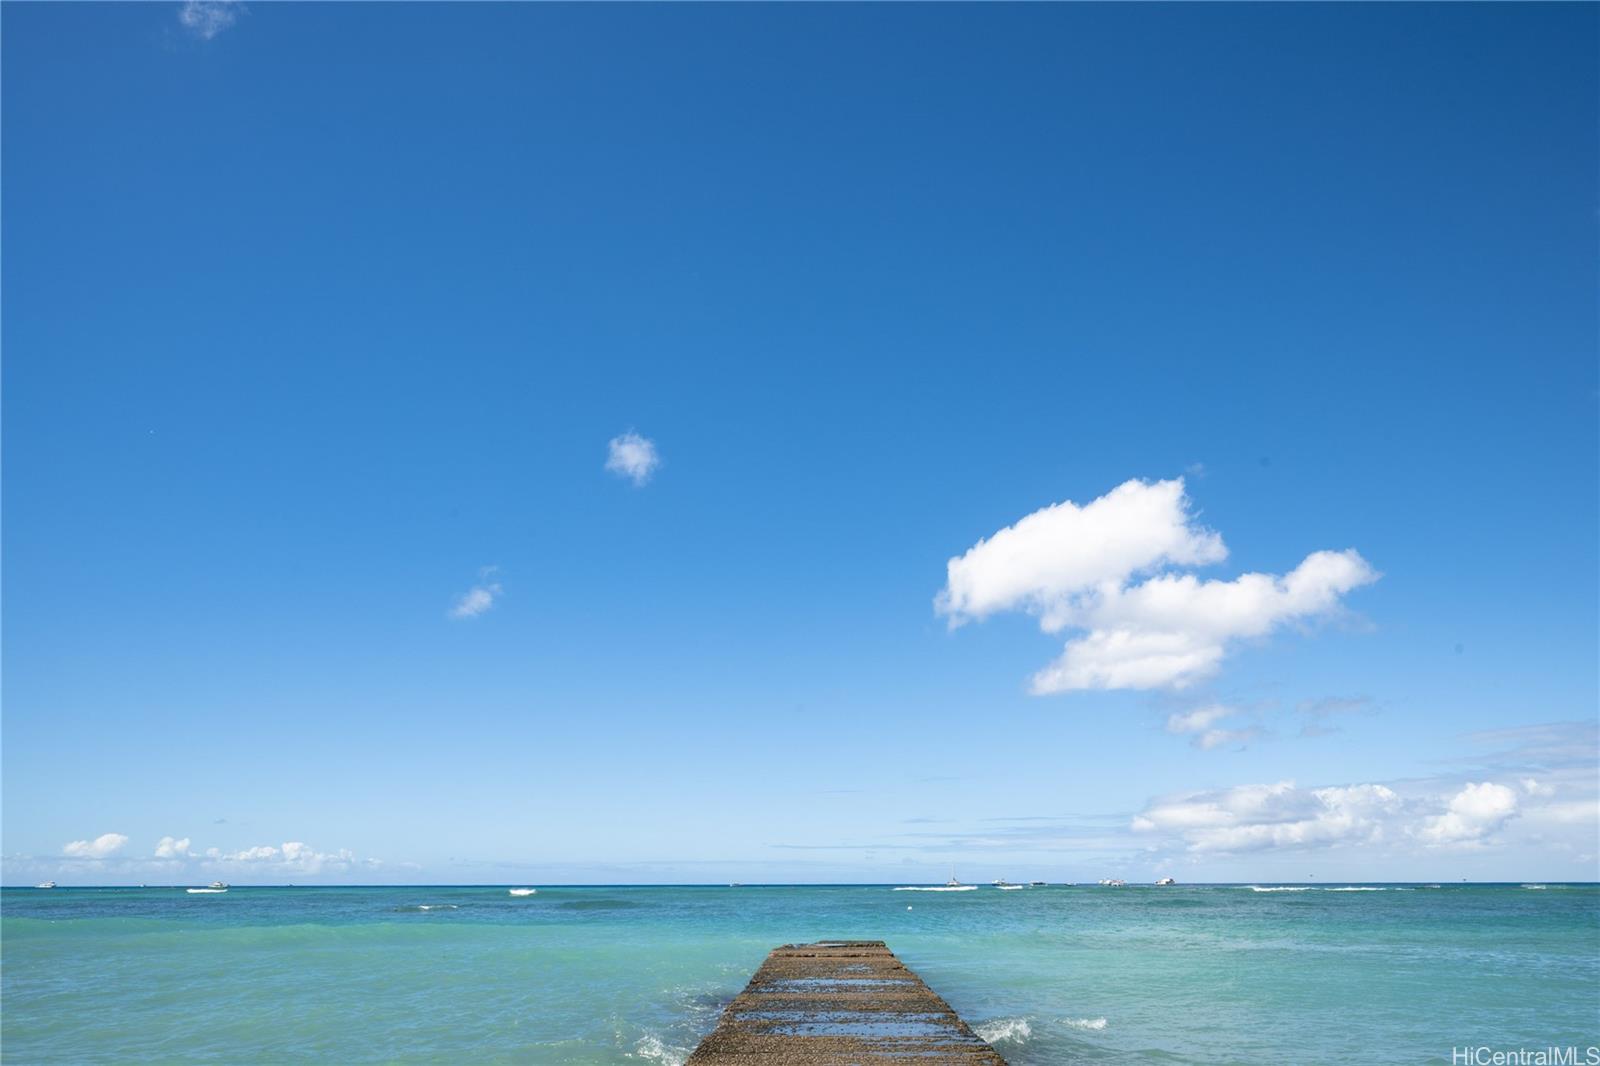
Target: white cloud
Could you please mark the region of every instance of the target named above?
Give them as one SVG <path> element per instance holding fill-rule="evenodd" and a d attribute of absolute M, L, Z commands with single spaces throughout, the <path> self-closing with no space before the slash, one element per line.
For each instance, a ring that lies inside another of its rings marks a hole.
<path fill-rule="evenodd" d="M 226 0 L 185 0 L 177 14 L 178 22 L 191 34 L 203 40 L 210 40 L 233 25 L 244 8 L 243 4 Z"/>
<path fill-rule="evenodd" d="M 1361 785 L 1303 790 L 1288 781 L 1272 784 L 1248 785 L 1207 793 L 1191 794 L 1156 802 L 1132 821 L 1135 831 L 1168 833 L 1179 837 L 1191 852 L 1238 852 L 1277 848 L 1298 848 L 1369 842 L 1382 838 L 1386 823 L 1402 809 L 1400 797 L 1384 785 Z"/>
<path fill-rule="evenodd" d="M 1166 731 L 1177 734 L 1193 734 L 1190 744 L 1202 750 L 1210 750 L 1229 745 L 1242 745 L 1263 735 L 1262 730 L 1254 727 L 1235 729 L 1213 728 L 1219 722 L 1238 713 L 1236 709 L 1220 704 L 1210 704 L 1184 712 L 1173 713 L 1167 718 Z"/>
<path fill-rule="evenodd" d="M 1213 729 L 1204 731 L 1192 739 L 1192 745 L 1202 750 L 1213 750 L 1220 747 L 1237 745 L 1241 749 L 1250 741 L 1257 739 L 1263 735 L 1260 729 L 1252 727 L 1243 729 Z"/>
<path fill-rule="evenodd" d="M 608 441 L 608 456 L 605 466 L 606 470 L 631 480 L 636 487 L 647 483 L 661 462 L 657 447 L 653 441 L 631 430 Z"/>
<path fill-rule="evenodd" d="M 1438 845 L 1476 843 L 1499 828 L 1517 813 L 1518 799 L 1516 792 L 1507 786 L 1492 782 L 1469 783 L 1451 799 L 1446 813 L 1427 819 L 1416 835 L 1427 844 Z"/>
<path fill-rule="evenodd" d="M 1220 704 L 1211 704 L 1185 712 L 1170 714 L 1165 727 L 1169 733 L 1193 733 L 1203 731 L 1217 722 L 1235 713 L 1234 709 Z"/>
<path fill-rule="evenodd" d="M 1082 507 L 1068 501 L 1048 506 L 993 534 L 947 564 L 947 583 L 935 602 L 938 612 L 949 616 L 952 627 L 1002 611 L 1022 609 L 1039 616 L 1046 631 L 1059 631 L 1083 592 L 1106 584 L 1119 585 L 1133 574 L 1165 563 L 1195 565 L 1221 561 L 1227 553 L 1219 535 L 1191 523 L 1182 479 L 1152 483 L 1131 480 Z"/>
<path fill-rule="evenodd" d="M 1184 687 L 1215 672 L 1232 642 L 1265 635 L 1287 623 L 1325 615 L 1339 608 L 1342 595 L 1379 577 L 1355 550 L 1314 552 L 1285 576 L 1249 572 L 1231 580 L 1203 580 L 1165 568 L 1220 563 L 1228 553 L 1219 535 L 1195 523 L 1181 479 L 1150 483 L 1132 480 L 1080 508 L 1069 500 L 1037 511 L 948 561 L 946 586 L 935 600 L 936 611 L 949 617 L 952 627 L 1002 611 L 1021 610 L 1036 616 L 1043 632 L 1084 631 L 1068 641 L 1062 655 L 1031 680 L 1035 694 L 1085 689 Z"/>
<path fill-rule="evenodd" d="M 291 841 L 278 846 L 260 845 L 229 853 L 222 853 L 212 849 L 208 851 L 208 857 L 219 863 L 245 865 L 253 869 L 284 873 L 315 874 L 329 870 L 342 870 L 358 864 L 368 866 L 381 865 L 377 860 L 359 860 L 349 848 L 331 852 L 320 852 L 303 842 Z"/>
<path fill-rule="evenodd" d="M 461 596 L 449 612 L 450 617 L 457 619 L 466 619 L 478 617 L 492 608 L 502 592 L 502 585 L 492 579 L 498 567 L 484 567 L 480 572 L 480 583 Z"/>
<path fill-rule="evenodd" d="M 123 848 L 128 842 L 129 838 L 125 835 L 117 833 L 105 833 L 92 841 L 86 840 L 73 841 L 64 845 L 62 850 L 64 855 L 76 858 L 101 859 L 111 856 Z"/>
<path fill-rule="evenodd" d="M 164 836 L 158 843 L 155 853 L 156 858 L 165 859 L 187 858 L 190 852 L 191 842 L 189 838 L 176 839 L 170 836 Z"/>
<path fill-rule="evenodd" d="M 1135 832 L 1168 836 L 1195 853 L 1242 853 L 1273 849 L 1297 849 L 1389 843 L 1414 850 L 1415 845 L 1477 847 L 1487 843 L 1519 815 L 1554 824 L 1584 824 L 1600 814 L 1594 799 L 1542 803 L 1524 811 L 1515 788 L 1496 782 L 1436 783 L 1431 790 L 1405 797 L 1383 784 L 1363 784 L 1307 789 L 1286 781 L 1273 784 L 1252 784 L 1155 800 L 1131 822 Z M 1537 793 L 1542 798 L 1557 794 L 1558 789 Z"/>
<path fill-rule="evenodd" d="M 1531 777 L 1525 777 L 1520 780 L 1519 784 L 1528 795 L 1546 797 L 1555 794 L 1555 787 Z"/>

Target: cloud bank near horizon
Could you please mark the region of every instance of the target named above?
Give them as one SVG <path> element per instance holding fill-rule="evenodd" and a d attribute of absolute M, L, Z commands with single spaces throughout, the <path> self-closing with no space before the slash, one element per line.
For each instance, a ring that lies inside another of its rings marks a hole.
<path fill-rule="evenodd" d="M 953 628 L 1003 612 L 1020 611 L 1036 617 L 1045 634 L 1075 631 L 1058 659 L 1033 675 L 1029 690 L 1038 695 L 1089 689 L 1182 689 L 1215 674 L 1228 651 L 1240 640 L 1264 637 L 1285 625 L 1327 617 L 1341 608 L 1343 595 L 1380 577 L 1355 549 L 1314 551 L 1288 574 L 1244 573 L 1231 580 L 1202 579 L 1175 570 L 1217 564 L 1228 558 L 1221 535 L 1200 525 L 1192 513 L 1183 478 L 1152 482 L 1130 480 L 1081 507 L 1070 500 L 1047 506 L 994 533 L 947 563 L 947 582 L 935 600 L 935 609 Z"/>

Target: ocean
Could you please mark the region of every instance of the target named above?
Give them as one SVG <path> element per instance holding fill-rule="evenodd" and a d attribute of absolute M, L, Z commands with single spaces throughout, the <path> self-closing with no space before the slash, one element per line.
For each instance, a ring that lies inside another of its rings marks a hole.
<path fill-rule="evenodd" d="M 1447 885 L 1039 887 L 1016 891 L 897 891 L 895 886 L 546 887 L 520 898 L 501 887 L 234 888 L 225 894 L 191 895 L 180 889 L 6 889 L 0 893 L 0 1049 L 7 1064 L 126 1062 L 681 1063 L 774 945 L 824 938 L 882 939 L 1012 1063 L 1450 1063 L 1452 1048 L 1546 1049 L 1600 1044 L 1600 889 L 1593 885 Z"/>

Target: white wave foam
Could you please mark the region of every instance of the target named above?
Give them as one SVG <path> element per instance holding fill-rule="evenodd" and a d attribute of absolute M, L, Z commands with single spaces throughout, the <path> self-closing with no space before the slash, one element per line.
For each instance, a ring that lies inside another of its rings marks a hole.
<path fill-rule="evenodd" d="M 1100 1031 L 1105 1029 L 1108 1023 L 1105 1016 L 1091 1019 L 1065 1019 L 1063 1023 L 1070 1027 L 1090 1031 Z"/>
<path fill-rule="evenodd" d="M 1002 890 L 1017 890 L 1025 888 L 1029 886 L 1008 884 L 1006 885 L 1002 885 L 994 886 Z"/>
<path fill-rule="evenodd" d="M 190 894 L 220 894 L 225 893 L 229 890 L 221 888 L 208 888 L 189 888 L 185 891 Z"/>
<path fill-rule="evenodd" d="M 458 909 L 458 905 L 450 904 L 434 904 L 432 905 L 418 905 L 418 909 L 422 911 L 428 911 L 436 909 L 444 909 L 449 910 Z"/>
<path fill-rule="evenodd" d="M 1261 886 L 1251 885 L 1246 887 L 1255 892 L 1301 892 L 1310 890 L 1310 886 Z"/>
<path fill-rule="evenodd" d="M 1003 1042 L 1021 1043 L 1031 1036 L 1031 1027 L 1026 1018 L 1003 1018 L 980 1024 L 974 1027 L 974 1032 L 983 1040 L 991 1045 Z"/>
<path fill-rule="evenodd" d="M 961 885 L 959 886 L 902 886 L 894 888 L 893 891 L 947 892 L 962 892 L 975 890 L 978 886 L 972 885 Z"/>
<path fill-rule="evenodd" d="M 683 1066 L 689 1056 L 687 1051 L 667 1046 L 655 1035 L 647 1035 L 638 1041 L 635 1050 L 629 1057 L 645 1059 L 661 1063 L 665 1066 Z"/>
<path fill-rule="evenodd" d="M 1369 886 L 1342 886 L 1338 887 L 1330 887 L 1323 890 L 1333 892 L 1370 892 L 1387 891 L 1392 890 L 1387 887 Z"/>
<path fill-rule="evenodd" d="M 1521 888 L 1531 890 L 1544 890 L 1548 888 L 1548 886 L 1544 884 L 1536 884 L 1527 883 L 1519 885 Z"/>
<path fill-rule="evenodd" d="M 513 888 L 509 890 L 509 895 L 516 897 L 525 897 L 535 895 L 537 890 L 533 888 Z"/>

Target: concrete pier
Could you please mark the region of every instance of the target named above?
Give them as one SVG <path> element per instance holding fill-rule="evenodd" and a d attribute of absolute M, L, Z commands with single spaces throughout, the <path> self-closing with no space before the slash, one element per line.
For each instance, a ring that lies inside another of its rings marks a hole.
<path fill-rule="evenodd" d="M 1004 1060 L 972 1031 L 939 996 L 892 954 L 883 941 L 821 941 L 811 944 L 787 945 L 773 950 L 741 994 L 726 1007 L 716 1030 L 705 1038 L 688 1060 L 688 1066 L 839 1066 L 910 1061 L 929 1066 L 1004 1066 Z"/>

